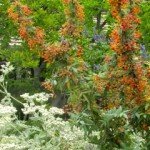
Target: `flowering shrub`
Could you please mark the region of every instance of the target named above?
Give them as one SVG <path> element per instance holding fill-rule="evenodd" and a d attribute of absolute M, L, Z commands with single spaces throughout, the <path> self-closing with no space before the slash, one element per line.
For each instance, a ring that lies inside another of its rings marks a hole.
<path fill-rule="evenodd" d="M 25 149 L 32 150 L 47 150 L 51 149 L 56 150 L 63 150 L 90 149 L 96 149 L 96 146 L 94 144 L 90 144 L 84 137 L 84 132 L 75 126 L 71 125 L 69 121 L 64 121 L 61 117 L 64 113 L 64 111 L 55 107 L 48 108 L 46 104 L 48 100 L 52 95 L 45 93 L 37 93 L 33 95 L 29 95 L 28 92 L 20 96 L 26 101 L 22 103 L 16 99 L 7 91 L 5 77 L 9 72 L 13 70 L 13 65 L 12 67 L 9 62 L 5 64 L 7 65 L 3 65 L 1 70 L 2 74 L 0 77 L 1 78 L 0 83 L 1 88 L 0 93 L 5 95 L 1 101 L 0 106 L 0 149 L 7 150 L 27 150 Z M 12 102 L 14 100 L 20 103 L 24 106 L 22 110 L 26 119 L 27 115 L 29 118 L 25 120 L 18 120 L 16 114 L 17 111 Z"/>
<path fill-rule="evenodd" d="M 129 140 L 125 138 L 131 135 L 132 136 L 137 135 L 143 139 L 144 139 L 144 148 L 140 149 L 149 149 L 149 142 L 150 128 L 149 123 L 150 116 L 149 112 L 150 108 L 150 100 L 149 102 L 150 92 L 149 79 L 147 76 L 147 70 L 142 66 L 144 66 L 139 54 L 140 47 L 139 46 L 139 39 L 141 34 L 138 29 L 140 22 L 138 15 L 140 11 L 139 4 L 140 0 L 109 0 L 112 15 L 115 21 L 114 28 L 110 36 L 110 45 L 111 49 L 115 52 L 114 57 L 111 61 L 108 61 L 108 70 L 103 73 L 105 74 L 100 73 L 100 75 L 94 75 L 94 81 L 97 92 L 101 94 L 101 98 L 99 104 L 100 108 L 106 113 L 111 112 L 110 118 L 113 113 L 115 109 L 117 113 L 120 107 L 130 112 L 126 113 L 127 119 L 125 122 L 120 120 L 118 117 L 112 120 L 110 125 L 106 118 L 101 118 L 101 112 L 99 115 L 99 110 L 93 107 L 93 119 L 96 123 L 100 120 L 99 126 L 101 126 L 101 120 L 105 121 L 105 125 L 100 130 L 100 132 L 103 132 L 106 137 L 105 142 L 110 146 L 120 146 L 127 145 L 123 143 Z M 127 147 L 130 148 L 129 144 L 132 140 L 130 141 Z M 116 141 L 116 137 L 119 137 L 119 139 Z M 130 149 L 134 149 L 133 147 Z M 110 142 L 113 141 L 113 143 Z"/>
<path fill-rule="evenodd" d="M 110 48 L 115 52 L 115 56 L 112 61 L 112 63 L 109 63 L 109 68 L 106 73 L 104 77 L 100 77 L 98 74 L 94 79 L 97 90 L 104 98 L 104 105 L 105 109 L 109 109 L 123 105 L 132 108 L 142 105 L 148 102 L 149 96 L 149 82 L 147 76 L 146 70 L 143 66 L 142 60 L 139 54 L 140 48 L 139 41 L 141 34 L 138 29 L 140 22 L 138 15 L 140 11 L 139 0 L 132 1 L 126 0 L 109 0 L 111 11 L 112 16 L 115 21 L 114 28 L 110 35 Z"/>
<path fill-rule="evenodd" d="M 143 91 L 145 90 L 146 92 L 147 80 L 145 74 L 143 70 L 141 61 L 138 55 L 137 56 L 137 51 L 140 49 L 138 41 L 141 36 L 141 34 L 138 30 L 138 25 L 140 24 L 140 20 L 137 15 L 138 15 L 140 11 L 139 4 L 140 0 L 130 1 L 123 1 L 125 0 L 118 1 L 110 0 L 111 9 L 112 11 L 112 15 L 116 21 L 115 28 L 112 32 L 111 35 L 111 49 L 114 50 L 117 55 L 117 60 L 116 64 L 118 68 L 118 83 L 116 81 L 116 84 L 122 85 L 120 91 L 122 94 L 123 99 L 124 99 L 127 106 L 129 101 L 130 101 L 130 105 L 133 105 L 140 104 L 146 100 L 148 95 Z"/>

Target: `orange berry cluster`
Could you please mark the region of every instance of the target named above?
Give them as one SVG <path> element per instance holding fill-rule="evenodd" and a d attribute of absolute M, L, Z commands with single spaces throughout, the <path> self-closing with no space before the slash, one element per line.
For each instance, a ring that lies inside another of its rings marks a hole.
<path fill-rule="evenodd" d="M 110 6 L 111 4 L 111 9 L 112 15 L 116 21 L 116 25 L 110 36 L 111 40 L 110 45 L 111 49 L 117 54 L 117 66 L 120 71 L 120 76 L 116 82 L 120 85 L 121 90 L 117 90 L 123 93 L 128 104 L 129 106 L 133 101 L 133 104 L 138 104 L 145 100 L 144 93 L 148 85 L 146 77 L 142 67 L 142 64 L 137 55 L 137 51 L 139 50 L 139 46 L 138 41 L 141 36 L 141 34 L 138 30 L 138 26 L 140 23 L 140 19 L 136 16 L 139 14 L 140 10 L 139 6 L 138 6 L 140 1 L 138 0 L 109 0 Z M 139 60 L 135 61 L 135 59 L 136 58 Z"/>
<path fill-rule="evenodd" d="M 45 46 L 44 51 L 43 50 L 42 55 L 45 61 L 50 63 L 54 61 L 56 57 L 65 53 L 70 49 L 70 47 L 68 43 L 69 42 L 63 43 L 64 42 L 60 43 L 56 43 L 51 45 Z"/>
<path fill-rule="evenodd" d="M 82 46 L 79 45 L 77 48 L 77 57 L 82 57 L 83 53 L 83 49 Z"/>
<path fill-rule="evenodd" d="M 13 21 L 18 24 L 18 32 L 21 38 L 27 42 L 29 46 L 30 49 L 33 49 L 37 47 L 42 45 L 44 41 L 44 38 L 45 34 L 42 28 L 38 27 L 34 27 L 34 23 L 30 18 L 30 14 L 31 16 L 32 12 L 28 6 L 26 5 L 21 4 L 19 1 L 14 1 L 8 10 L 8 14 L 10 18 L 12 18 Z"/>
<path fill-rule="evenodd" d="M 18 25 L 18 32 L 21 38 L 26 41 L 30 49 L 36 49 L 37 47 L 37 50 L 42 49 L 42 51 L 40 51 L 40 55 L 45 59 L 45 61 L 50 63 L 59 55 L 61 55 L 69 50 L 69 45 L 67 42 L 63 42 L 58 44 L 46 44 L 45 39 L 44 41 L 45 34 L 43 29 L 39 27 L 35 26 L 33 20 L 32 21 L 30 14 L 31 16 L 32 12 L 28 6 L 24 5 L 18 1 L 16 0 L 16 1 L 12 3 L 12 4 L 8 10 L 8 14 L 11 19 Z"/>
<path fill-rule="evenodd" d="M 60 32 L 62 36 L 66 36 L 79 37 L 82 31 L 82 27 L 81 24 L 83 23 L 84 19 L 84 10 L 82 5 L 80 5 L 80 3 L 76 0 L 63 0 L 63 3 L 65 7 L 65 12 L 64 10 L 66 17 L 66 21 L 62 27 L 60 31 Z"/>
<path fill-rule="evenodd" d="M 47 90 L 50 92 L 53 92 L 53 85 L 49 82 L 46 81 L 42 83 L 42 86 Z"/>
<path fill-rule="evenodd" d="M 61 77 L 72 77 L 73 75 L 73 73 L 67 69 L 63 68 L 65 69 L 60 70 L 59 75 Z"/>

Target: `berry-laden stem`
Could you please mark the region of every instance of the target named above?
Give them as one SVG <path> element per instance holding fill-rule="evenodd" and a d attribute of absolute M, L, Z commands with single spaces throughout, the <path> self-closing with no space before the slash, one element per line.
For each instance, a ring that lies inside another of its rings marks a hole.
<path fill-rule="evenodd" d="M 112 50 L 116 53 L 116 57 L 117 61 L 116 67 L 118 71 L 117 73 L 115 74 L 119 76 L 118 81 L 114 81 L 121 87 L 117 90 L 122 94 L 122 100 L 124 100 L 126 105 L 131 106 L 138 104 L 138 105 L 145 101 L 146 101 L 146 95 L 145 91 L 148 84 L 145 75 L 140 58 L 138 55 L 139 53 L 138 52 L 140 48 L 138 43 L 139 37 L 140 39 L 141 34 L 138 30 L 138 25 L 140 24 L 140 20 L 138 17 L 140 10 L 139 6 L 140 0 L 109 0 L 109 1 L 111 8 L 111 13 L 116 22 L 115 27 L 112 32 L 110 36 L 111 38 L 110 46 Z M 113 92 L 113 87 L 110 86 L 110 90 L 112 90 Z"/>

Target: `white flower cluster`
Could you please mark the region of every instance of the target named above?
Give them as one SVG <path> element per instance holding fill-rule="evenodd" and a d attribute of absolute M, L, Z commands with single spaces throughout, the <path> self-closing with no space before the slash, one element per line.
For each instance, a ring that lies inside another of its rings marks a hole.
<path fill-rule="evenodd" d="M 12 106 L 7 106 L 0 104 L 0 118 L 1 116 L 14 115 L 16 113 L 16 109 Z"/>
<path fill-rule="evenodd" d="M 9 128 L 12 122 L 16 118 L 15 115 L 15 114 L 17 110 L 12 106 L 0 104 L 0 125 L 1 133 L 2 133 L 7 129 L 5 128 Z"/>
<path fill-rule="evenodd" d="M 12 105 L 11 100 L 16 100 L 18 103 L 19 101 L 11 96 L 9 92 L 7 92 L 6 84 L 4 84 L 4 78 L 9 72 L 13 70 L 13 68 L 10 63 L 6 63 L 6 65 L 2 65 L 2 69 L 0 70 L 3 74 L 0 78 L 0 84 L 3 90 L 0 90 L 0 94 L 1 93 L 5 94 L 5 96 L 0 102 L 0 150 L 44 150 L 89 150 L 91 149 L 96 150 L 96 146 L 87 142 L 84 138 L 84 132 L 77 127 L 71 125 L 69 121 L 64 121 L 62 118 L 58 117 L 64 114 L 63 110 L 55 107 L 48 109 L 45 103 L 52 95 L 45 93 L 37 93 L 33 95 L 26 93 L 20 96 L 25 100 L 24 107 L 22 110 L 25 115 L 29 115 L 29 119 L 27 121 L 23 120 L 18 120 L 16 114 L 16 108 Z"/>
<path fill-rule="evenodd" d="M 41 104 L 42 104 L 47 101 L 48 101 L 48 99 L 53 95 L 48 94 L 43 92 L 44 93 L 37 93 L 33 95 L 29 95 L 29 93 L 25 93 L 25 94 L 19 96 L 21 97 L 27 102 L 23 104 L 24 106 L 24 108 L 22 110 L 25 115 L 30 114 L 35 114 L 36 110 L 37 111 L 41 112 L 40 111 L 43 107 L 45 110 L 45 105 L 42 105 L 38 106 L 37 104 L 34 104 L 37 102 Z"/>
<path fill-rule="evenodd" d="M 61 115 L 65 113 L 64 112 L 63 110 L 56 107 L 51 107 L 49 111 L 50 113 L 54 115 L 57 114 Z"/>
<path fill-rule="evenodd" d="M 46 105 L 39 105 L 41 106 L 35 105 L 35 104 L 33 100 L 34 99 L 38 97 L 39 99 L 39 95 L 46 95 L 44 94 L 36 94 L 36 96 L 29 96 L 28 94 L 24 94 L 26 95 L 20 96 L 27 100 L 27 103 L 24 104 L 25 108 L 24 107 L 23 112 L 26 114 L 32 114 L 27 122 L 31 122 L 27 125 L 24 121 L 15 120 L 11 120 L 11 116 L 5 120 L 5 128 L 0 134 L 0 145 L 0 149 L 7 150 L 22 150 L 26 149 L 31 150 L 47 150 L 51 149 L 56 150 L 75 150 L 77 149 L 82 150 L 90 148 L 96 150 L 96 149 L 95 145 L 93 145 L 87 142 L 84 138 L 84 132 L 77 127 L 70 124 L 69 121 L 65 121 L 61 118 L 59 117 L 55 117 L 56 114 L 61 115 L 64 113 L 63 110 L 55 107 L 49 108 L 51 109 L 46 109 Z M 0 114 L 4 115 L 7 114 L 13 114 L 17 111 L 16 110 L 13 106 L 8 106 L 0 105 Z M 7 136 L 8 131 L 12 131 L 12 134 L 8 135 Z M 13 134 L 15 130 L 16 134 Z M 12 140 L 12 136 L 13 138 L 15 140 Z"/>
<path fill-rule="evenodd" d="M 1 69 L 0 70 L 2 73 L 2 74 L 6 75 L 12 71 L 13 69 L 14 71 L 14 67 L 9 63 L 11 62 L 6 62 L 6 64 L 5 65 L 1 65 Z M 0 79 L 1 77 L 1 81 L 3 79 L 1 75 Z"/>
<path fill-rule="evenodd" d="M 9 131 L 13 130 L 12 131 L 16 130 L 17 134 L 12 134 L 8 135 L 3 133 L 0 137 L 3 137 L 0 141 L 0 149 L 7 150 L 12 150 L 10 149 L 17 150 L 22 150 L 26 149 L 33 150 L 47 150 L 51 149 L 56 150 L 67 150 L 65 149 L 71 150 L 75 150 L 77 149 L 82 150 L 87 149 L 90 147 L 94 148 L 94 150 L 96 150 L 95 146 L 87 142 L 84 138 L 84 132 L 77 127 L 73 126 L 71 126 L 69 122 L 65 121 L 61 118 L 57 118 L 53 115 L 55 114 L 59 114 L 59 115 L 63 113 L 63 109 L 54 108 L 46 109 L 44 105 L 40 106 L 35 107 L 37 108 L 32 110 L 37 111 L 38 108 L 39 113 L 41 114 L 37 114 L 36 112 L 32 113 L 32 117 L 31 117 L 29 122 L 35 126 L 29 125 L 25 125 L 23 121 L 11 121 L 11 126 L 10 124 L 10 120 L 8 126 L 5 127 L 5 133 L 7 133 L 7 129 Z M 14 113 L 14 110 L 10 109 L 7 113 Z M 12 136 L 14 136 L 14 140 L 10 140 Z M 17 132 L 19 130 L 20 128 L 20 132 Z"/>
<path fill-rule="evenodd" d="M 40 103 L 48 101 L 49 98 L 53 96 L 52 94 L 48 94 L 43 92 L 41 93 L 37 93 L 33 95 L 30 96 L 29 93 L 25 93 L 25 94 L 19 96 L 21 97 L 25 100 L 29 102 L 33 102 L 35 99 L 36 102 L 40 102 Z"/>
<path fill-rule="evenodd" d="M 1 150 L 23 150 L 27 149 L 27 146 L 25 144 L 21 143 L 20 144 L 20 140 L 17 136 L 13 135 L 9 135 L 11 136 L 4 136 L 1 138 L 0 147 Z"/>

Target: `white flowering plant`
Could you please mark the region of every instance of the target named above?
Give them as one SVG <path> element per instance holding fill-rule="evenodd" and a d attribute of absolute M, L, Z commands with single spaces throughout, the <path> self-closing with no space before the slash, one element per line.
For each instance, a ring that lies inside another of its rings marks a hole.
<path fill-rule="evenodd" d="M 37 93 L 33 95 L 29 95 L 29 93 L 26 93 L 20 96 L 26 101 L 23 103 L 18 100 L 11 95 L 7 90 L 7 83 L 5 80 L 6 75 L 13 70 L 13 66 L 8 62 L 6 65 L 2 65 L 2 69 L 0 69 L 1 74 L 0 77 L 0 93 L 4 95 L 4 98 L 0 102 L 0 150 L 89 150 L 96 150 L 97 146 L 88 142 L 88 140 L 84 138 L 84 133 L 81 129 L 76 126 L 71 125 L 69 121 L 64 121 L 60 116 L 64 114 L 63 110 L 55 107 L 47 108 L 46 102 L 48 101 L 49 97 L 54 96 L 46 93 Z M 26 117 L 28 116 L 26 120 L 19 120 L 16 115 L 17 110 L 13 105 L 12 101 L 16 101 L 23 105 L 22 111 Z"/>

